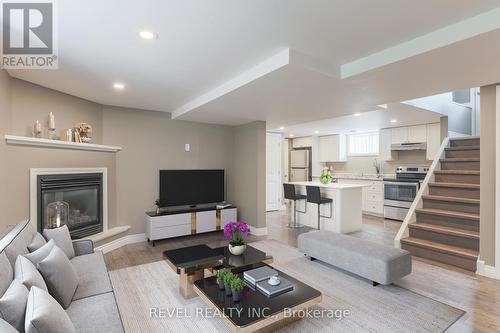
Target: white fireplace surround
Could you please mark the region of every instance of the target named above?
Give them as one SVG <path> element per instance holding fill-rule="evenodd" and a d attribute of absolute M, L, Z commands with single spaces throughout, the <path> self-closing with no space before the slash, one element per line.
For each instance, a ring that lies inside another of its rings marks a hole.
<path fill-rule="evenodd" d="M 116 235 L 125 232 L 130 229 L 130 226 L 122 226 L 110 229 L 108 229 L 108 189 L 107 168 L 30 168 L 30 220 L 38 226 L 37 202 L 38 198 L 37 191 L 37 177 L 40 175 L 69 174 L 101 173 L 103 181 L 103 232 L 87 237 L 95 242 L 96 242 Z"/>

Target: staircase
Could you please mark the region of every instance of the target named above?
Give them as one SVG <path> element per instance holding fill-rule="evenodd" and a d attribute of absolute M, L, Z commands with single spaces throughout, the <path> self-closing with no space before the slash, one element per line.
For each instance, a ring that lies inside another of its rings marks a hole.
<path fill-rule="evenodd" d="M 415 256 L 429 259 L 460 267 L 475 272 L 479 251 L 480 191 L 480 140 L 477 136 L 469 138 L 450 139 L 450 145 L 445 149 L 444 158 L 439 160 L 440 164 L 440 170 L 434 170 L 434 181 L 429 183 L 427 194 L 422 195 L 422 208 L 415 208 L 416 220 L 412 223 L 408 224 L 409 236 L 401 239 L 401 247 L 409 251 Z"/>

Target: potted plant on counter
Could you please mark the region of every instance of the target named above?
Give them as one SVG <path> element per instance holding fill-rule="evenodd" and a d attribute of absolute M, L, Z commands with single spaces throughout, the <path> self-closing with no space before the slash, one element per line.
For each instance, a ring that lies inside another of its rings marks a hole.
<path fill-rule="evenodd" d="M 224 290 L 225 288 L 224 280 L 225 276 L 229 273 L 232 273 L 227 268 L 223 268 L 219 270 L 218 270 L 216 274 L 219 290 Z"/>
<path fill-rule="evenodd" d="M 225 225 L 224 230 L 224 235 L 226 239 L 230 240 L 229 246 L 229 251 L 234 255 L 241 255 L 246 249 L 246 245 L 243 238 L 246 238 L 250 232 L 250 229 L 247 224 L 243 221 L 239 221 L 237 222 L 231 222 Z"/>
<path fill-rule="evenodd" d="M 156 213 L 158 216 L 161 212 L 161 204 L 159 199 L 156 199 L 155 203 L 156 209 Z"/>
<path fill-rule="evenodd" d="M 245 285 L 244 281 L 240 278 L 238 276 L 234 275 L 232 279 L 230 280 L 230 284 L 232 292 L 233 300 L 235 302 L 239 302 L 241 298 L 241 294 L 243 289 Z"/>
<path fill-rule="evenodd" d="M 230 284 L 231 280 L 236 276 L 231 272 L 229 271 L 225 274 L 224 274 L 223 278 L 225 289 L 225 295 L 230 297 L 232 292 Z"/>

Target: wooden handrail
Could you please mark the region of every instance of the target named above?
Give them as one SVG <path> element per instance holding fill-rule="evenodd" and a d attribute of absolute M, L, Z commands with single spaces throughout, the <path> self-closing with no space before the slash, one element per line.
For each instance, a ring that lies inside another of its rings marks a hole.
<path fill-rule="evenodd" d="M 425 178 L 420 187 L 415 199 L 410 207 L 408 212 L 398 232 L 395 237 L 394 242 L 394 246 L 397 248 L 401 248 L 401 239 L 409 236 L 409 224 L 415 223 L 416 219 L 416 209 L 423 206 L 422 196 L 428 194 L 428 184 L 434 181 L 434 171 L 441 170 L 440 159 L 445 157 L 445 148 L 449 147 L 449 137 L 446 137 L 443 141 L 433 161 Z"/>

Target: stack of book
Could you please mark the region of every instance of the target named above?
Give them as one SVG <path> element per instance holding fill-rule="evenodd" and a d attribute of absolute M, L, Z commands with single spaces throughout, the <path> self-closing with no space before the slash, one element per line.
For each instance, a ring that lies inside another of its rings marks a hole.
<path fill-rule="evenodd" d="M 273 276 L 278 277 L 279 272 L 268 266 L 263 266 L 258 268 L 250 270 L 244 272 L 244 280 L 247 286 L 248 286 L 253 290 L 257 290 L 259 291 L 268 297 L 275 296 L 293 290 L 293 286 L 291 282 L 286 279 L 282 277 L 279 277 L 280 283 L 277 285 L 271 285 L 268 280 Z"/>

